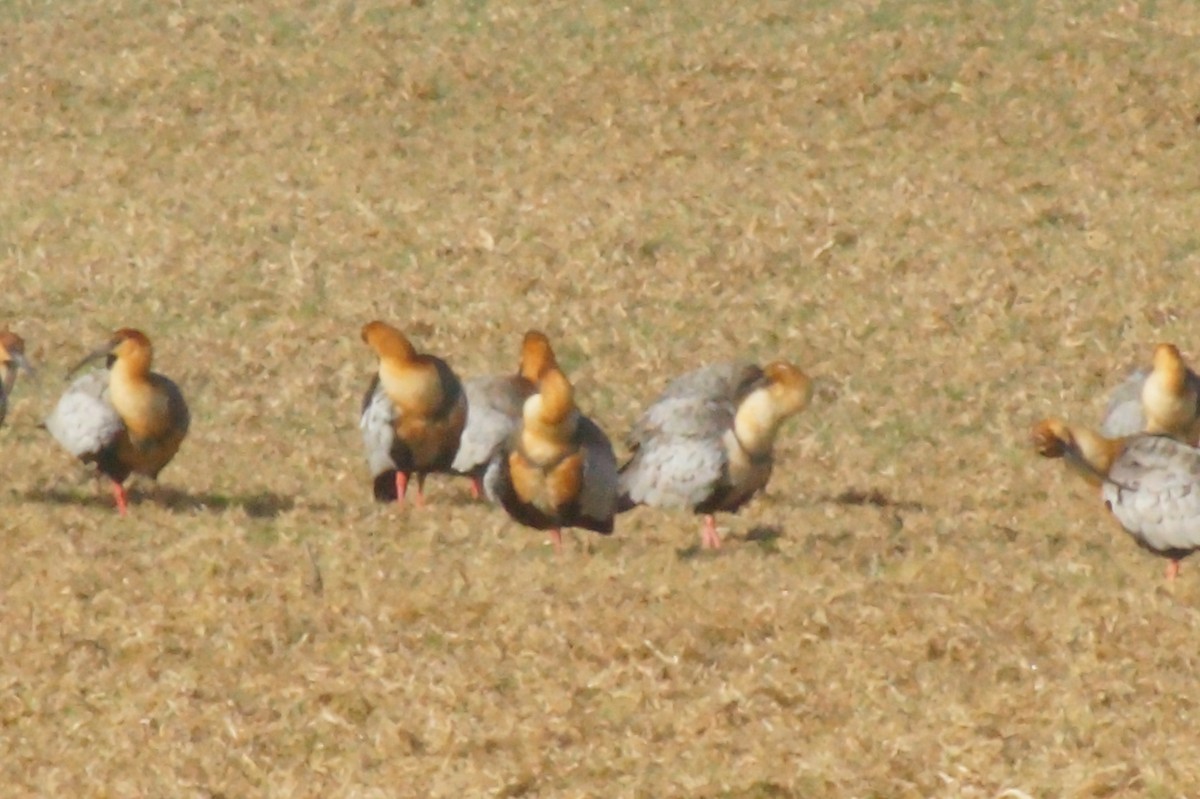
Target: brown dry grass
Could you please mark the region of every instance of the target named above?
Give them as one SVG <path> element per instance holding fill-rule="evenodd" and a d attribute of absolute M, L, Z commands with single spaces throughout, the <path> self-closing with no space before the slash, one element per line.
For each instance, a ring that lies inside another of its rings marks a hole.
<path fill-rule="evenodd" d="M 1092 493 L 1028 451 L 1027 425 L 1049 411 L 1092 422 L 1107 388 L 1162 338 L 1196 356 L 1199 13 L 1191 2 L 745 2 L 688 11 L 653 2 L 180 3 L 0 1 L 0 313 L 27 337 L 44 375 L 19 387 L 3 440 L 5 489 L 0 494 L 0 780 L 9 796 L 853 797 L 1185 796 L 1200 786 L 1195 747 L 1199 569 L 1187 563 L 1176 587 L 1104 517 Z M 786 430 L 770 491 L 729 524 L 731 545 L 717 557 L 694 557 L 695 520 L 643 509 L 622 518 L 614 539 L 582 538 L 560 563 L 538 535 L 464 499 L 464 484 L 434 480 L 430 510 L 406 513 L 371 505 L 354 419 L 371 363 L 357 327 L 374 315 L 396 321 L 467 374 L 512 367 L 519 333 L 536 324 L 555 337 L 585 405 L 617 436 L 672 373 L 732 355 L 793 358 L 823 380 L 816 404 Z M 36 425 L 60 389 L 59 372 L 105 331 L 128 323 L 156 337 L 160 368 L 184 385 L 197 421 L 157 500 L 144 498 L 125 520 Z"/>

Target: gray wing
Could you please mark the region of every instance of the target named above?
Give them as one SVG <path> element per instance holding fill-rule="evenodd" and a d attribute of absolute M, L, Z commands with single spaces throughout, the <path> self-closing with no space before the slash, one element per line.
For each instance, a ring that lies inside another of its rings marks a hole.
<path fill-rule="evenodd" d="M 710 498 L 722 479 L 728 458 L 726 450 L 719 434 L 715 436 L 660 436 L 644 442 L 620 474 L 620 493 L 631 503 L 666 508 L 694 508 Z"/>
<path fill-rule="evenodd" d="M 609 439 L 599 426 L 586 416 L 581 416 L 577 430 L 580 445 L 584 453 L 583 483 L 579 503 L 581 515 L 600 521 L 611 520 L 617 510 L 618 474 L 616 457 Z"/>
<path fill-rule="evenodd" d="M 620 472 L 620 491 L 624 508 L 636 503 L 671 508 L 694 508 L 710 498 L 721 482 L 729 458 L 722 437 L 732 427 L 739 390 L 762 373 L 752 364 L 737 362 L 714 365 L 689 373 L 673 381 L 636 423 L 627 440 L 635 454 Z"/>
<path fill-rule="evenodd" d="M 512 377 L 484 377 L 467 380 L 463 384 L 468 407 L 466 422 L 455 459 L 451 467 L 453 471 L 465 474 L 472 473 L 485 465 L 499 446 L 515 431 L 520 421 L 524 399 L 534 390 L 531 384 L 525 392 Z"/>
<path fill-rule="evenodd" d="M 396 417 L 395 408 L 376 376 L 364 398 L 360 420 L 360 426 L 367 459 L 372 475 L 377 475 L 395 468 L 391 453 L 395 440 L 394 422 Z"/>
<path fill-rule="evenodd" d="M 1125 381 L 1116 387 L 1110 395 L 1100 433 L 1109 438 L 1120 438 L 1137 434 L 1145 431 L 1146 421 L 1142 408 L 1141 397 L 1143 387 L 1149 374 L 1149 370 L 1141 369 L 1130 374 Z"/>
<path fill-rule="evenodd" d="M 741 385 L 761 375 L 761 370 L 753 364 L 741 360 L 710 365 L 684 374 L 674 379 L 660 395 L 659 400 L 682 397 L 728 398 L 732 401 Z"/>
<path fill-rule="evenodd" d="M 1132 439 L 1115 462 L 1102 489 L 1102 495 L 1108 507 L 1125 529 L 1146 547 L 1157 552 L 1182 554 L 1200 547 L 1200 450 L 1165 436 L 1146 435 Z"/>
<path fill-rule="evenodd" d="M 637 421 L 627 438 L 629 446 L 635 448 L 659 436 L 718 437 L 732 422 L 741 390 L 762 374 L 757 366 L 744 362 L 729 362 L 702 368 L 675 378 Z"/>
<path fill-rule="evenodd" d="M 659 398 L 636 423 L 627 440 L 631 447 L 639 447 L 657 439 L 688 438 L 704 438 L 719 439 L 723 432 L 732 426 L 736 409 L 732 401 L 702 397 Z"/>
<path fill-rule="evenodd" d="M 124 425 L 108 398 L 108 373 L 104 371 L 93 371 L 80 377 L 73 382 L 59 400 L 54 410 L 45 421 L 45 426 L 54 438 L 74 456 L 86 459 L 97 454 L 116 439 L 124 429 Z"/>

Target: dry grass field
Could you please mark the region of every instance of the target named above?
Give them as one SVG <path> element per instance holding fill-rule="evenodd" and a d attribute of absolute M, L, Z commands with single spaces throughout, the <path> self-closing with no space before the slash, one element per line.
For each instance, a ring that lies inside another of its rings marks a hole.
<path fill-rule="evenodd" d="M 1200 794 L 1200 564 L 1188 561 L 1175 584 L 1106 517 L 1093 491 L 1028 448 L 1029 424 L 1049 412 L 1094 424 L 1109 390 L 1162 339 L 1199 360 L 1200 8 L 1188 0 L 1067 2 L 910 0 L 706 3 L 445 0 L 305 2 L 0 0 L 0 318 L 26 337 L 41 376 L 19 384 L 0 441 L 0 795 L 54 797 L 1016 797 L 1180 797 Z M 520 333 L 539 326 L 552 336 L 584 406 L 616 439 L 674 373 L 731 356 L 793 359 L 820 380 L 814 405 L 784 428 L 774 482 L 743 514 L 720 520 L 728 545 L 716 555 L 696 552 L 699 519 L 645 508 L 621 517 L 612 539 L 573 532 L 560 559 L 541 535 L 468 498 L 465 480 L 431 478 L 426 510 L 374 506 L 355 422 L 374 362 L 357 331 L 375 316 L 395 322 L 466 375 L 514 370 Z M 180 382 L 193 408 L 193 432 L 157 490 L 142 484 L 124 520 L 107 492 L 37 427 L 62 389 L 65 369 L 116 326 L 144 328 L 156 341 L 157 367 Z"/>

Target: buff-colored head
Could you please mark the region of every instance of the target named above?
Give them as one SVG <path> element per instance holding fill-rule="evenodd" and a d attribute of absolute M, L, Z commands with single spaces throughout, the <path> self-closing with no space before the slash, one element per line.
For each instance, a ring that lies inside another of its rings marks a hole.
<path fill-rule="evenodd" d="M 1127 439 L 1109 439 L 1085 427 L 1072 427 L 1059 418 L 1047 418 L 1037 423 L 1031 431 L 1031 441 L 1036 452 L 1042 457 L 1056 459 L 1062 458 L 1068 466 L 1092 485 L 1099 485 L 1104 482 L 1115 461 L 1123 452 Z"/>
<path fill-rule="evenodd" d="M 22 370 L 32 376 L 35 371 L 25 355 L 25 343 L 20 336 L 6 329 L 0 332 L 0 364 L 5 368 L 4 383 L 5 392 L 10 391 L 15 383 L 18 370 Z"/>
<path fill-rule="evenodd" d="M 1075 439 L 1069 426 L 1059 418 L 1048 418 L 1038 422 L 1033 428 L 1031 434 L 1031 440 L 1035 450 L 1040 456 L 1048 458 L 1063 458 L 1075 445 Z"/>
<path fill-rule="evenodd" d="M 741 399 L 734 417 L 734 433 L 741 446 L 752 454 L 761 455 L 770 453 L 779 430 L 787 419 L 807 407 L 812 397 L 812 381 L 800 369 L 789 363 L 778 361 L 770 364 L 762 370 L 762 376 L 750 386 L 748 392 Z"/>
<path fill-rule="evenodd" d="M 573 386 L 562 372 L 555 364 L 543 371 L 538 382 L 537 407 L 537 415 L 545 425 L 557 425 L 565 421 L 575 408 L 573 397 Z"/>
<path fill-rule="evenodd" d="M 787 362 L 777 361 L 767 365 L 763 371 L 768 384 L 767 391 L 776 410 L 777 417 L 781 421 L 805 409 L 811 401 L 813 392 L 812 381 L 801 369 Z"/>
<path fill-rule="evenodd" d="M 1161 373 L 1166 379 L 1177 380 L 1181 383 L 1185 378 L 1188 368 L 1179 350 L 1175 345 L 1168 343 L 1161 343 L 1156 346 L 1153 357 L 1153 368 L 1156 373 Z"/>
<path fill-rule="evenodd" d="M 548 337 L 538 330 L 529 330 L 525 335 L 522 342 L 519 375 L 532 383 L 536 383 L 548 369 L 557 368 L 557 361 Z"/>
<path fill-rule="evenodd" d="M 110 368 L 120 363 L 126 369 L 143 372 L 149 370 L 152 357 L 152 346 L 149 338 L 141 331 L 131 328 L 121 328 L 114 332 L 106 342 L 89 353 L 69 371 L 68 376 L 72 375 L 84 366 L 105 357 Z"/>
<path fill-rule="evenodd" d="M 361 338 L 369 346 L 384 360 L 409 361 L 416 357 L 416 351 L 405 335 L 395 327 L 379 320 L 375 320 L 364 325 L 361 330 Z"/>
<path fill-rule="evenodd" d="M 152 353 L 152 346 L 148 337 L 140 331 L 132 328 L 122 328 L 114 332 L 108 343 L 109 352 L 118 359 L 141 357 L 149 357 Z"/>
<path fill-rule="evenodd" d="M 0 364 L 22 369 L 28 372 L 33 371 L 25 355 L 25 343 L 21 336 L 20 336 L 7 329 L 0 331 Z"/>

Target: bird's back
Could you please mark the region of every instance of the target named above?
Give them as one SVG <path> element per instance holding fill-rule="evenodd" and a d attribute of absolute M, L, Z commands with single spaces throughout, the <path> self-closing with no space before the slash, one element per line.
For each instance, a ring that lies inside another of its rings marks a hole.
<path fill-rule="evenodd" d="M 1142 406 L 1142 391 L 1146 380 L 1149 375 L 1149 370 L 1139 369 L 1133 372 L 1111 392 L 1100 431 L 1107 438 L 1121 438 L 1141 433 L 1145 430 L 1146 421 Z"/>
<path fill-rule="evenodd" d="M 46 428 L 56 440 L 73 455 L 85 461 L 95 460 L 102 451 L 114 444 L 126 427 L 108 399 L 108 372 L 98 370 L 84 374 L 71 383 L 45 421 Z"/>
<path fill-rule="evenodd" d="M 1166 436 L 1158 435 L 1139 435 L 1129 440 L 1110 470 L 1101 491 L 1106 505 L 1126 530 L 1144 546 L 1156 552 L 1178 558 L 1200 546 L 1200 450 Z"/>
<path fill-rule="evenodd" d="M 761 376 L 762 372 L 757 365 L 744 361 L 731 361 L 713 364 L 693 370 L 677 377 L 671 381 L 659 396 L 658 400 L 683 397 L 732 398 L 746 382 L 754 380 Z"/>
<path fill-rule="evenodd" d="M 468 379 L 462 383 L 467 403 L 467 418 L 452 467 L 453 471 L 464 474 L 472 474 L 484 468 L 497 448 L 502 445 L 519 425 L 524 401 L 537 390 L 532 383 L 517 376 L 490 376 Z"/>

